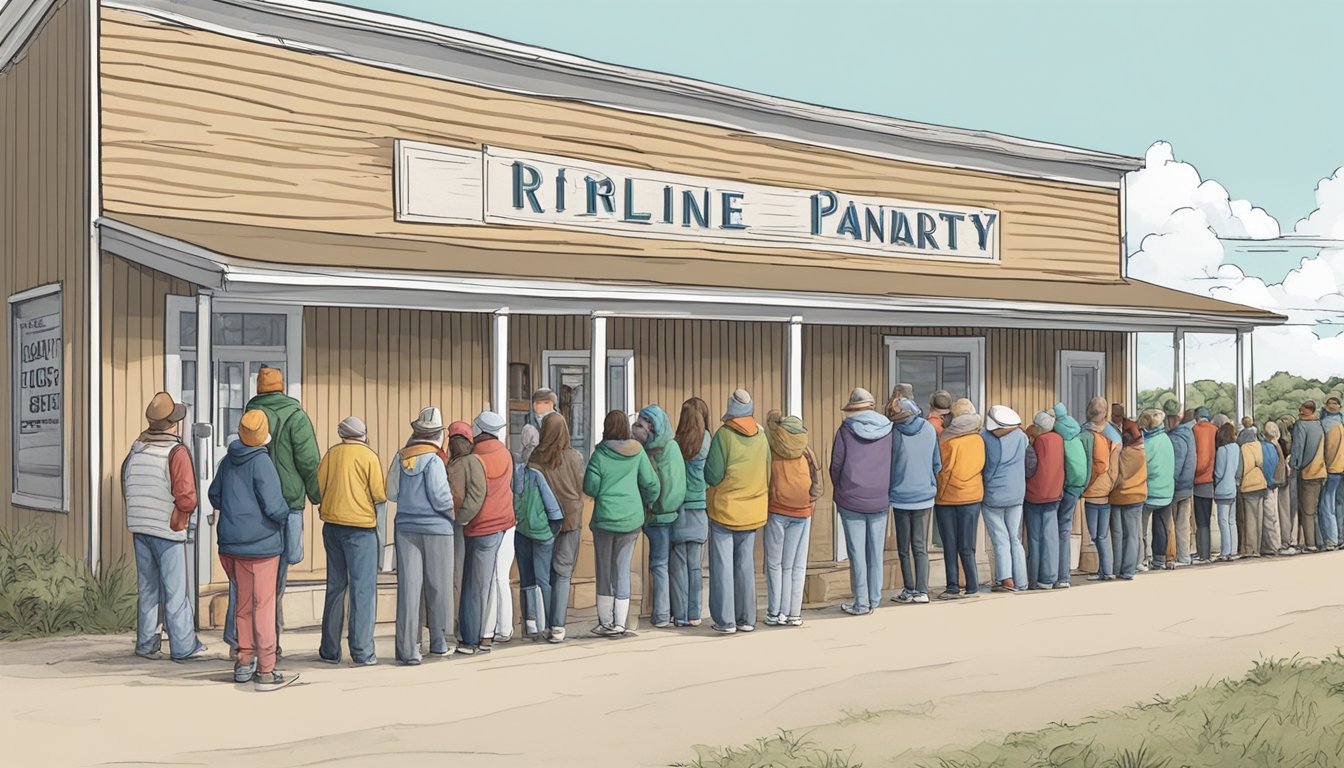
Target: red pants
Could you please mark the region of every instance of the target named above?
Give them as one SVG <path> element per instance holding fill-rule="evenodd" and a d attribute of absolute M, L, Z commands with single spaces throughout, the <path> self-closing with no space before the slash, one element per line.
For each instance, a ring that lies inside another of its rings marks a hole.
<path fill-rule="evenodd" d="M 274 671 L 277 644 L 276 607 L 279 557 L 259 558 L 243 558 L 220 554 L 221 564 L 236 588 L 236 621 L 238 646 L 237 665 L 248 666 L 255 656 L 258 662 L 258 672 L 265 674 Z"/>

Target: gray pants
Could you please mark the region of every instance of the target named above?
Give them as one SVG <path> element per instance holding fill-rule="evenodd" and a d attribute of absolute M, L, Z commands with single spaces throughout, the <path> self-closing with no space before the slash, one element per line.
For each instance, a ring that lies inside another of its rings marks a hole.
<path fill-rule="evenodd" d="M 709 540 L 710 610 L 716 629 L 724 629 L 755 625 L 757 613 L 754 559 L 756 530 L 734 531 L 711 520 Z"/>
<path fill-rule="evenodd" d="M 552 556 L 552 604 L 547 606 L 548 624 L 552 627 L 564 628 L 566 626 L 568 606 L 571 594 L 571 583 L 578 552 L 582 531 L 576 530 L 556 534 Z"/>
<path fill-rule="evenodd" d="M 1173 519 L 1174 535 L 1176 543 L 1176 561 L 1183 565 L 1189 565 L 1191 561 L 1191 534 L 1193 507 L 1193 496 L 1188 496 L 1175 501 L 1173 508 Z"/>
<path fill-rule="evenodd" d="M 1262 554 L 1274 554 L 1283 547 L 1283 539 L 1280 531 L 1279 500 L 1280 493 L 1287 493 L 1279 488 L 1270 487 L 1267 492 L 1264 508 L 1262 530 L 1260 542 L 1260 550 Z"/>
<path fill-rule="evenodd" d="M 1140 532 L 1140 544 L 1139 565 L 1146 567 L 1151 567 L 1153 559 L 1151 531 L 1151 517 L 1153 512 L 1152 508 L 1145 505 L 1142 510 Z"/>
<path fill-rule="evenodd" d="M 639 534 L 638 530 L 625 533 L 617 533 L 594 529 L 593 534 L 595 555 L 596 591 L 597 596 L 606 596 L 625 601 L 630 598 L 631 584 L 631 566 L 633 550 Z"/>
<path fill-rule="evenodd" d="M 395 654 L 399 662 L 417 661 L 421 658 L 420 635 L 422 604 L 429 629 L 431 653 L 444 653 L 449 650 L 448 633 L 453 621 L 453 607 L 454 535 L 410 533 L 399 530 L 394 537 L 397 566 L 397 612 L 395 632 Z"/>
<path fill-rule="evenodd" d="M 1264 523 L 1265 508 L 1268 495 L 1266 489 L 1254 492 L 1244 493 L 1239 497 L 1244 509 L 1245 525 L 1238 528 L 1242 551 L 1249 555 L 1258 556 L 1261 552 L 1262 547 L 1261 536 Z"/>

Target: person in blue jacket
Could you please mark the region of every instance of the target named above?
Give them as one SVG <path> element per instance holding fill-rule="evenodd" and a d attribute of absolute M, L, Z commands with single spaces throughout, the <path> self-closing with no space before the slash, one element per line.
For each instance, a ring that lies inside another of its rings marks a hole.
<path fill-rule="evenodd" d="M 929 600 L 928 589 L 928 532 L 937 489 L 936 480 L 942 466 L 937 434 L 933 425 L 921 416 L 918 406 L 910 398 L 901 398 L 894 407 L 887 409 L 896 433 L 893 444 L 891 480 L 889 502 L 893 510 L 904 589 L 892 598 L 893 602 L 927 604 Z"/>

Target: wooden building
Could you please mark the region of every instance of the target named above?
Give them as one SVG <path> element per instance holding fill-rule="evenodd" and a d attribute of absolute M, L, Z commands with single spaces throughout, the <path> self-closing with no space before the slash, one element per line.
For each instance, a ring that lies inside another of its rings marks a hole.
<path fill-rule="evenodd" d="M 886 393 L 897 380 L 913 383 L 921 401 L 936 387 L 1029 414 L 1062 399 L 1075 410 L 1093 393 L 1133 405 L 1135 332 L 1246 331 L 1283 317 L 1128 279 L 1125 273 L 1123 177 L 1140 159 L 802 104 L 692 80 L 619 67 L 393 16 L 296 0 L 12 0 L 0 15 L 1 291 L 10 298 L 11 349 L 52 338 L 51 328 L 29 318 L 59 318 L 61 384 L 44 389 L 30 381 L 34 363 L 13 353 L 0 363 L 12 405 L 0 418 L 14 491 L 0 496 L 0 523 L 9 528 L 40 521 L 95 567 L 130 555 L 117 469 L 153 393 L 164 388 L 192 405 L 202 484 L 230 439 L 262 364 L 280 367 L 328 446 L 342 417 L 362 415 L 385 462 L 401 444 L 419 407 L 433 403 L 457 419 L 491 406 L 520 423 L 528 391 L 543 384 L 561 390 L 579 448 L 594 444 L 604 411 L 658 402 L 674 414 L 686 396 L 701 395 L 717 409 L 737 386 L 753 392 L 759 420 L 773 407 L 805 417 L 823 463 L 851 387 Z M 812 529 L 809 601 L 826 601 L 849 590 L 828 491 Z M 319 520 L 310 511 L 306 561 L 290 571 L 295 595 L 324 576 Z M 204 523 L 195 542 L 202 599 L 218 595 L 223 578 Z M 27 404 L 57 403 L 44 417 Z"/>

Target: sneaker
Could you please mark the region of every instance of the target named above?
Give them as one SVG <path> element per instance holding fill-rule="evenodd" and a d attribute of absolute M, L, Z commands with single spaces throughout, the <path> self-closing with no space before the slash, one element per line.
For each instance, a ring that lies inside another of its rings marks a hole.
<path fill-rule="evenodd" d="M 1174 562 L 1168 564 L 1168 569 L 1179 569 L 1181 568 L 1188 567 L 1192 564 L 1189 562 L 1174 561 Z"/>
<path fill-rule="evenodd" d="M 548 638 L 547 639 L 549 643 L 557 644 L 565 642 L 565 627 L 553 627 Z"/>
<path fill-rule="evenodd" d="M 1062 581 L 1055 584 L 1053 588 L 1057 590 L 1063 589 L 1067 589 L 1071 587 L 1071 582 L 1067 581 Z"/>
<path fill-rule="evenodd" d="M 338 658 L 329 658 L 324 656 L 319 653 L 318 658 L 319 661 L 325 663 L 333 665 L 339 665 L 342 661 Z"/>
<path fill-rule="evenodd" d="M 1118 578 L 1117 577 L 1116 575 L 1110 575 L 1105 577 L 1103 580 L 1106 581 L 1114 581 Z"/>
<path fill-rule="evenodd" d="M 403 666 L 418 666 L 422 664 L 422 658 L 417 656 L 413 658 L 402 660 L 400 658 L 397 662 Z"/>
<path fill-rule="evenodd" d="M 1133 575 L 1120 575 L 1116 577 L 1120 580 L 1131 581 L 1135 578 Z"/>
<path fill-rule="evenodd" d="M 299 679 L 299 673 L 281 674 L 283 673 L 273 671 L 273 672 L 259 675 L 254 684 L 254 689 L 259 692 L 267 692 L 277 690 L 291 684 Z"/>
<path fill-rule="evenodd" d="M 234 670 L 234 681 L 238 684 L 243 684 L 252 681 L 256 673 L 256 658 L 250 664 L 245 666 L 236 664 Z"/>
<path fill-rule="evenodd" d="M 1315 553 L 1319 551 L 1315 546 L 1309 546 L 1305 548 L 1305 553 Z"/>
<path fill-rule="evenodd" d="M 990 591 L 994 593 L 1009 593 L 1015 591 L 1011 585 L 1011 580 L 1007 580 L 1001 584 L 996 584 L 992 586 Z"/>
<path fill-rule="evenodd" d="M 1165 564 L 1164 569 L 1168 571 L 1173 571 L 1177 569 L 1178 565 L 1174 562 L 1170 562 Z"/>
<path fill-rule="evenodd" d="M 900 604 L 909 604 L 915 602 L 915 593 L 903 589 L 902 592 L 892 597 L 890 601 Z"/>
<path fill-rule="evenodd" d="M 861 616 L 868 615 L 871 611 L 868 609 L 863 609 L 861 610 L 856 607 L 854 603 L 845 603 L 841 605 L 841 609 L 844 613 L 855 616 Z"/>
<path fill-rule="evenodd" d="M 1089 575 L 1086 577 L 1088 581 L 1103 581 L 1107 578 L 1105 576 L 1099 573 L 1095 573 Z"/>
<path fill-rule="evenodd" d="M 702 625 L 702 619 L 692 619 L 687 622 L 688 626 L 694 627 L 698 627 Z"/>
<path fill-rule="evenodd" d="M 722 627 L 715 625 L 713 626 L 713 630 L 721 634 L 733 634 L 737 632 L 737 626 Z"/>
<path fill-rule="evenodd" d="M 482 638 L 476 652 L 483 655 L 491 652 L 493 643 L 491 638 Z"/>
<path fill-rule="evenodd" d="M 371 656 L 361 661 L 354 662 L 356 666 L 375 666 L 379 664 L 378 660 L 376 656 Z"/>
<path fill-rule="evenodd" d="M 1149 572 L 1150 568 L 1149 565 L 1140 563 L 1136 568 L 1137 572 Z"/>
<path fill-rule="evenodd" d="M 1038 584 L 1030 588 L 1033 591 L 1048 591 L 1053 589 L 1053 585 L 1042 584 Z"/>
<path fill-rule="evenodd" d="M 503 644 L 511 642 L 513 635 L 512 633 L 506 634 L 498 634 L 498 633 L 493 636 L 493 642 Z"/>
<path fill-rule="evenodd" d="M 433 656 L 442 658 L 452 656 L 455 652 L 456 648 L 451 645 L 442 650 L 431 650 L 430 654 Z"/>
<path fill-rule="evenodd" d="M 668 628 L 672 626 L 672 621 L 661 621 L 663 622 L 652 623 L 651 626 L 656 629 L 664 629 Z"/>
<path fill-rule="evenodd" d="M 526 637 L 536 637 L 539 633 L 538 627 L 536 619 L 526 619 L 525 622 L 524 633 Z"/>
<path fill-rule="evenodd" d="M 755 631 L 756 628 L 755 625 L 743 623 L 744 624 L 738 624 L 735 628 L 740 632 L 749 633 Z"/>
<path fill-rule="evenodd" d="M 784 621 L 787 625 L 795 627 L 802 626 L 804 622 L 801 616 L 789 616 L 784 619 Z"/>
<path fill-rule="evenodd" d="M 929 604 L 930 599 L 927 593 L 917 593 L 912 596 L 912 603 L 917 604 Z"/>
<path fill-rule="evenodd" d="M 957 592 L 949 590 L 947 590 L 939 594 L 938 600 L 948 601 L 961 599 L 961 594 Z"/>
<path fill-rule="evenodd" d="M 455 651 L 456 654 L 469 656 L 474 655 L 478 652 L 478 648 L 476 646 L 466 645 L 459 645 Z"/>
<path fill-rule="evenodd" d="M 606 625 L 600 624 L 589 631 L 592 635 L 600 637 L 608 637 L 616 633 L 615 628 Z"/>
<path fill-rule="evenodd" d="M 782 626 L 785 622 L 785 617 L 778 615 L 767 615 L 764 622 L 767 626 Z"/>
<path fill-rule="evenodd" d="M 172 661 L 185 661 L 198 658 L 209 649 L 206 646 L 198 640 L 194 649 L 186 655 L 179 657 L 172 657 Z"/>
<path fill-rule="evenodd" d="M 1289 556 L 1293 556 L 1298 554 L 1298 550 L 1294 547 L 1286 547 L 1279 551 L 1281 555 Z"/>

